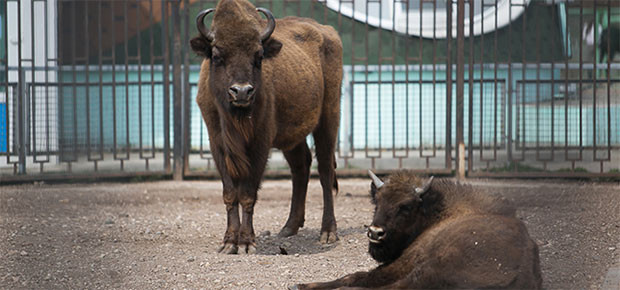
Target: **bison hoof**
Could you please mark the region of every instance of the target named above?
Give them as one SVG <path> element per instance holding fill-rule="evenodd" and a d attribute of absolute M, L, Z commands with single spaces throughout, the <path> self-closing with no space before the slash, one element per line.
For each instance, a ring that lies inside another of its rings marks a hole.
<path fill-rule="evenodd" d="M 328 244 L 336 242 L 338 239 L 336 232 L 330 232 L 324 231 L 326 232 L 322 232 L 320 238 L 320 243 L 324 244 Z"/>
<path fill-rule="evenodd" d="M 218 252 L 224 254 L 236 254 L 238 250 L 238 249 L 237 245 L 230 243 L 226 243 L 218 249 Z"/>
<path fill-rule="evenodd" d="M 287 237 L 292 236 L 297 234 L 298 230 L 298 228 L 294 227 L 284 227 L 278 234 L 279 237 Z"/>
<path fill-rule="evenodd" d="M 254 245 L 250 244 L 248 245 L 241 245 L 240 244 L 238 253 L 241 254 L 255 254 L 257 251 L 256 247 Z"/>

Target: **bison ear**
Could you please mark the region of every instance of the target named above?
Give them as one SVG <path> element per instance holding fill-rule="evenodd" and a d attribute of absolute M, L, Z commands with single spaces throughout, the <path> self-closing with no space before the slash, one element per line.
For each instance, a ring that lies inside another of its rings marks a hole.
<path fill-rule="evenodd" d="M 212 50 L 211 45 L 207 39 L 203 36 L 200 35 L 190 40 L 190 45 L 193 51 L 199 56 L 207 58 L 211 58 L 211 52 Z"/>
<path fill-rule="evenodd" d="M 263 56 L 265 59 L 273 57 L 277 55 L 282 47 L 282 43 L 279 41 L 273 38 L 268 38 L 263 44 Z"/>

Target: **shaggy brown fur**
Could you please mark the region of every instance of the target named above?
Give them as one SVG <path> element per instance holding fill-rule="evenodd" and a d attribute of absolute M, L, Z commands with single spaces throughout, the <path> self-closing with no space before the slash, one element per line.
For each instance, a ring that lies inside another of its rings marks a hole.
<path fill-rule="evenodd" d="M 532 289 L 541 288 L 542 283 L 537 246 L 530 237 L 525 226 L 515 215 L 515 209 L 504 200 L 475 190 L 471 187 L 446 180 L 434 181 L 429 190 L 418 196 L 413 189 L 422 185 L 422 180 L 410 172 L 402 171 L 391 175 L 386 184 L 379 189 L 371 184 L 371 195 L 376 208 L 372 226 L 384 229 L 382 240 L 369 243 L 369 253 L 382 265 L 368 272 L 357 272 L 331 282 L 296 285 L 293 289 L 330 289 L 348 286 L 352 287 L 398 289 L 478 288 L 509 288 Z"/>
<path fill-rule="evenodd" d="M 259 35 L 267 25 L 251 3 L 245 0 L 221 0 L 216 7 L 210 29 L 214 36 L 213 42 L 209 42 L 205 36 L 201 35 L 191 40 L 192 49 L 205 58 L 202 64 L 196 100 L 200 108 L 208 130 L 212 152 L 224 186 L 224 199 L 228 212 L 228 225 L 222 251 L 229 253 L 237 252 L 237 245 L 242 248 L 241 252 L 252 252 L 254 248 L 254 233 L 252 223 L 253 208 L 267 160 L 270 148 L 274 147 L 282 150 L 291 168 L 293 179 L 293 195 L 289 219 L 280 234 L 286 236 L 296 234 L 304 222 L 305 201 L 311 161 L 311 154 L 306 142 L 306 136 L 312 132 L 315 142 L 320 178 L 323 189 L 324 211 L 321 232 L 321 242 L 332 242 L 337 240 L 332 191 L 337 188 L 334 153 L 340 114 L 340 89 L 342 77 L 342 44 L 336 31 L 331 27 L 321 25 L 310 19 L 291 17 L 276 20 L 276 28 L 270 38 L 261 42 Z M 250 84 L 254 89 L 254 96 L 247 107 L 236 106 L 230 99 L 229 88 L 237 83 Z M 238 210 L 239 202 L 243 208 L 243 219 L 240 225 Z"/>

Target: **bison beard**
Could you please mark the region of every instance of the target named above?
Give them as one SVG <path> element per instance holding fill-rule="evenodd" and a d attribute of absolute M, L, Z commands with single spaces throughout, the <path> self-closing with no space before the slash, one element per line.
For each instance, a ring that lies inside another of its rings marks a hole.
<path fill-rule="evenodd" d="M 281 236 L 293 236 L 304 223 L 306 193 L 312 157 L 305 137 L 311 133 L 315 141 L 319 175 L 323 191 L 324 208 L 320 240 L 323 244 L 337 241 L 332 191 L 337 189 L 334 154 L 340 115 L 340 98 L 342 75 L 342 45 L 337 32 L 331 27 L 320 25 L 315 20 L 293 17 L 275 20 L 269 10 L 255 7 L 248 0 L 221 0 L 215 8 L 201 11 L 195 21 L 200 34 L 191 40 L 190 44 L 195 53 L 204 58 L 201 69 L 196 100 L 208 130 L 211 151 L 223 185 L 223 198 L 227 211 L 227 227 L 221 252 L 229 254 L 240 253 L 254 253 L 256 249 L 253 225 L 253 210 L 271 147 L 281 149 L 290 167 L 293 178 L 293 191 L 289 218 L 280 232 Z M 204 22 L 208 14 L 214 15 L 209 29 Z M 268 20 L 263 20 L 259 14 L 264 14 Z"/>
<path fill-rule="evenodd" d="M 380 263 L 388 263 L 393 261 L 398 258 L 407 247 L 419 234 L 411 234 L 410 236 L 402 235 L 397 234 L 397 237 L 390 237 L 385 240 L 380 244 L 369 242 L 369 247 L 368 251 L 371 256 L 375 260 Z"/>
<path fill-rule="evenodd" d="M 400 171 L 391 175 L 385 184 L 371 172 L 371 200 L 376 206 L 372 225 L 368 227 L 369 253 L 382 265 L 368 272 L 357 272 L 330 282 L 295 285 L 289 289 L 333 289 L 343 287 L 383 288 L 390 289 L 444 289 L 448 288 L 537 289 L 542 287 L 542 283 L 537 246 L 530 237 L 525 226 L 515 215 L 515 210 L 508 202 L 497 197 L 476 191 L 472 188 L 447 180 L 439 180 L 433 183 L 433 178 L 423 181 L 409 171 Z"/>

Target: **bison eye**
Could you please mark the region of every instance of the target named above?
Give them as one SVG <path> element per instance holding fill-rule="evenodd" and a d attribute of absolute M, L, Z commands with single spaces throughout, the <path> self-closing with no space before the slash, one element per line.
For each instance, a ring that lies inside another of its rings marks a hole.
<path fill-rule="evenodd" d="M 223 60 L 221 56 L 213 54 L 211 59 L 212 63 L 216 66 L 219 66 L 223 64 Z"/>
<path fill-rule="evenodd" d="M 403 204 L 399 206 L 399 211 L 403 213 L 411 213 L 413 211 L 414 207 L 412 204 Z"/>
<path fill-rule="evenodd" d="M 254 66 L 258 68 L 260 68 L 262 63 L 263 57 L 264 59 L 262 51 L 260 51 L 256 53 L 254 59 Z"/>

